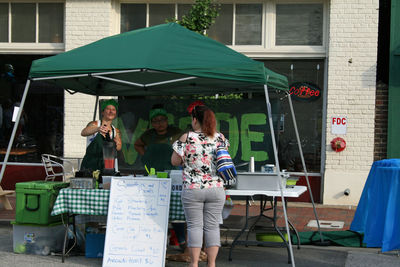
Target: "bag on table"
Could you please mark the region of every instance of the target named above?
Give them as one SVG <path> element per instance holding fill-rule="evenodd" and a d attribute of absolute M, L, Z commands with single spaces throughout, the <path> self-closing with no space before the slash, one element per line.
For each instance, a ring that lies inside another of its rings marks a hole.
<path fill-rule="evenodd" d="M 236 182 L 237 172 L 233 162 L 229 153 L 225 145 L 221 145 L 217 147 L 217 151 L 216 155 L 217 159 L 217 170 L 219 174 L 223 179 L 225 184 L 231 186 L 236 184 Z"/>

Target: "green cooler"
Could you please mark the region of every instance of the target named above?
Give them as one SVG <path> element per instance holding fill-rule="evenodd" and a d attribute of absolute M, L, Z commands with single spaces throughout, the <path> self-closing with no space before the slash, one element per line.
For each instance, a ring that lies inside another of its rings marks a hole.
<path fill-rule="evenodd" d="M 42 181 L 32 181 L 28 182 L 16 183 L 16 214 L 15 219 L 16 223 L 24 223 L 41 224 L 43 225 L 61 221 L 61 216 L 52 216 L 50 215 L 60 189 L 68 187 L 69 183 L 62 182 Z"/>

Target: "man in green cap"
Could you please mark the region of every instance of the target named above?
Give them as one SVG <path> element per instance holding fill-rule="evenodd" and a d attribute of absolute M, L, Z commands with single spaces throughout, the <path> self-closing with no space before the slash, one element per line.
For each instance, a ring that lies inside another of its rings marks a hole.
<path fill-rule="evenodd" d="M 150 168 L 154 168 L 158 171 L 161 171 L 175 169 L 171 164 L 172 146 L 173 142 L 177 140 L 183 132 L 179 128 L 169 125 L 168 122 L 167 112 L 162 105 L 158 104 L 153 106 L 149 113 L 149 117 L 152 128 L 151 128 L 141 135 L 136 141 L 134 145 L 135 149 L 142 157 L 143 164 Z"/>
<path fill-rule="evenodd" d="M 172 144 L 183 134 L 182 130 L 176 127 L 168 125 L 168 121 L 167 112 L 161 104 L 155 104 L 149 112 L 149 117 L 152 128 L 151 128 L 141 135 L 136 141 L 134 145 L 135 149 L 142 157 L 143 164 L 150 168 L 154 168 L 158 171 L 171 170 L 176 168 L 171 163 L 171 156 L 173 151 Z M 186 243 L 184 223 L 171 222 L 172 225 L 175 231 L 181 249 L 186 249 Z"/>

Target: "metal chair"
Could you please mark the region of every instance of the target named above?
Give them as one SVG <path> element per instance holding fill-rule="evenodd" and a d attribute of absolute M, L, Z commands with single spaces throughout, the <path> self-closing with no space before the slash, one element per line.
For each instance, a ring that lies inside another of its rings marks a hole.
<path fill-rule="evenodd" d="M 46 174 L 45 182 L 46 181 L 53 181 L 57 177 L 62 177 L 62 178 L 63 183 L 66 179 L 67 174 L 68 175 L 72 175 L 73 176 L 75 172 L 72 162 L 60 157 L 48 154 L 43 154 L 41 155 L 42 159 L 42 162 L 44 166 Z M 68 173 L 65 169 L 65 165 L 66 163 L 70 165 L 72 170 Z"/>
<path fill-rule="evenodd" d="M 1 186 L 0 187 L 0 203 L 2 203 L 4 208 L 4 209 L 8 210 L 12 210 L 13 208 L 10 203 L 7 197 L 7 196 L 11 195 L 15 193 L 15 191 L 11 190 L 3 190 Z"/>

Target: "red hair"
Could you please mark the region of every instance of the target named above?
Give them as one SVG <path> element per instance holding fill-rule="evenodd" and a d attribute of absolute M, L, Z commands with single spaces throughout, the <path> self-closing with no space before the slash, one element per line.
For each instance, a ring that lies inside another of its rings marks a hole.
<path fill-rule="evenodd" d="M 190 115 L 191 115 L 193 110 L 195 106 L 202 106 L 206 105 L 200 100 L 199 100 L 192 102 L 187 108 L 187 110 L 189 114 Z"/>
<path fill-rule="evenodd" d="M 213 137 L 216 132 L 216 120 L 215 115 L 213 111 L 207 107 L 203 105 L 198 105 L 193 108 L 192 113 L 192 117 L 196 118 L 200 123 L 202 128 L 202 130 L 207 136 L 212 137 Z"/>

